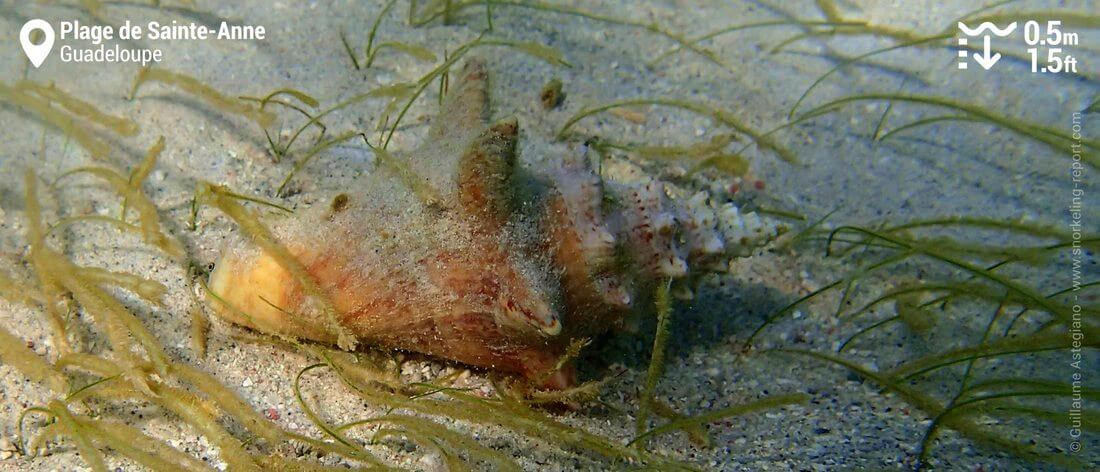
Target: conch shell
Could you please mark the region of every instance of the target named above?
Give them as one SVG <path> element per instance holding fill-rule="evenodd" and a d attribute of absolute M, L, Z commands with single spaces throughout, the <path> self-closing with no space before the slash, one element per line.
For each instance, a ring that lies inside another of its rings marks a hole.
<path fill-rule="evenodd" d="M 516 149 L 519 127 L 514 117 L 488 124 L 487 68 L 481 60 L 468 61 L 429 131 L 427 143 L 409 154 L 377 157 L 394 160 L 365 176 L 360 193 L 336 195 L 331 205 L 322 205 L 274 224 L 276 238 L 304 271 L 290 270 L 281 259 L 245 241 L 228 248 L 208 281 L 221 318 L 263 331 L 334 344 L 342 332 L 373 345 L 418 352 L 486 368 L 516 373 L 559 389 L 576 383 L 573 364 L 557 362 L 573 339 L 593 337 L 620 323 L 636 303 L 639 293 L 660 279 L 684 279 L 708 271 L 725 271 L 726 256 L 743 255 L 775 235 L 776 230 L 752 214 L 741 216 L 732 204 L 714 208 L 702 193 L 677 206 L 656 179 L 628 184 L 603 181 L 578 155 L 570 156 L 549 176 L 518 176 Z"/>

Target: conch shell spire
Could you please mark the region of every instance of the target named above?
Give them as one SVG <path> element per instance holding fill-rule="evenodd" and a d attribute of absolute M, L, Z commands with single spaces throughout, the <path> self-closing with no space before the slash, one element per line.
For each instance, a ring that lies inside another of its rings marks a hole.
<path fill-rule="evenodd" d="M 485 62 L 479 58 L 474 58 L 467 61 L 462 68 L 454 85 L 447 91 L 439 113 L 429 129 L 428 136 L 429 142 L 440 142 L 455 143 L 468 140 L 470 131 L 480 131 L 486 124 L 490 114 L 490 104 L 488 88 L 488 75 Z"/>

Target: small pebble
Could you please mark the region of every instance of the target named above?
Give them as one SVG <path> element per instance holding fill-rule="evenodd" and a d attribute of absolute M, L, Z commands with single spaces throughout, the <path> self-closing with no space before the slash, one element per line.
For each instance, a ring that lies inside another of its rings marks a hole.
<path fill-rule="evenodd" d="M 265 417 L 271 420 L 278 420 L 280 417 L 278 410 L 274 408 L 269 408 L 265 410 Z"/>
<path fill-rule="evenodd" d="M 543 109 L 549 110 L 559 107 L 562 103 L 564 99 L 564 94 L 562 90 L 562 82 L 558 79 L 555 78 L 546 84 L 539 93 L 539 101 Z"/>

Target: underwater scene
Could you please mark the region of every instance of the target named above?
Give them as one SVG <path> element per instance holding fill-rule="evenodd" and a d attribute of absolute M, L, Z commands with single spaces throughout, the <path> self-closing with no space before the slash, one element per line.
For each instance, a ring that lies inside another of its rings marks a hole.
<path fill-rule="evenodd" d="M 0 471 L 660 470 L 743 471 L 926 470 L 1100 470 L 1100 2 L 1025 0 L 280 0 L 44 0 L 0 2 L 0 430 Z"/>

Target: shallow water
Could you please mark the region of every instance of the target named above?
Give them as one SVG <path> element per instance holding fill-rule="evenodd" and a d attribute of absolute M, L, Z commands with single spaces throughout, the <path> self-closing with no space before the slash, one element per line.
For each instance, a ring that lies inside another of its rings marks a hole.
<path fill-rule="evenodd" d="M 683 192 L 705 189 L 750 211 L 781 210 L 804 218 L 771 217 L 792 229 L 787 238 L 733 264 L 731 273 L 701 285 L 692 301 L 675 302 L 665 368 L 654 394 L 682 415 L 696 415 L 778 394 L 805 393 L 810 402 L 711 422 L 709 447 L 700 447 L 679 432 L 652 438 L 648 450 L 708 470 L 914 469 L 932 419 L 965 386 L 1006 378 L 1043 379 L 1051 384 L 1012 383 L 1009 400 L 981 400 L 988 409 L 966 409 L 971 435 L 943 427 L 924 459 L 942 470 L 1072 469 L 1100 464 L 1100 437 L 1093 431 L 1074 438 L 1073 382 L 1097 390 L 1096 286 L 1059 294 L 1046 308 L 1067 313 L 1061 324 L 1034 299 L 1072 288 L 1076 262 L 1084 284 L 1097 280 L 1096 233 L 1098 114 L 1081 112 L 1100 97 L 1100 40 L 1097 3 L 1022 1 L 989 10 L 998 26 L 1017 20 L 1016 32 L 990 42 L 1003 56 L 987 71 L 969 54 L 960 70 L 955 19 L 978 9 L 976 2 L 836 1 L 845 26 L 818 25 L 811 36 L 800 25 L 771 25 L 732 32 L 698 43 L 705 53 L 682 51 L 647 65 L 677 43 L 644 28 L 498 4 L 487 37 L 532 42 L 560 50 L 569 68 L 501 47 L 475 49 L 489 63 L 493 116 L 520 119 L 520 167 L 545 170 L 587 138 L 636 145 L 689 146 L 732 131 L 739 138 L 720 150 L 741 153 L 752 169 L 740 178 L 712 170 L 689 176 L 692 160 L 645 157 L 641 151 L 610 150 L 603 161 L 609 179 L 657 176 Z M 62 62 L 62 48 L 97 50 L 93 40 L 61 36 L 62 23 L 77 20 L 84 26 L 170 24 L 264 26 L 265 37 L 257 40 L 171 39 L 104 40 L 103 48 L 160 51 L 159 68 L 186 73 L 230 97 L 253 96 L 288 87 L 307 92 L 328 107 L 364 92 L 420 78 L 488 27 L 484 7 L 462 9 L 449 24 L 407 25 L 408 2 L 397 2 L 375 39 L 419 45 L 436 54 L 435 62 L 384 49 L 370 67 L 355 68 L 339 38 L 342 32 L 361 62 L 372 24 L 383 2 L 206 2 L 161 4 L 0 3 L 0 65 L 7 88 L 22 80 L 53 84 L 110 115 L 129 118 L 141 128 L 135 136 L 120 136 L 103 127 L 76 122 L 111 151 L 99 158 L 16 98 L 0 96 L 0 256 L 0 268 L 15 279 L 34 281 L 28 265 L 23 172 L 32 168 L 42 180 L 39 196 L 48 222 L 75 215 L 118 216 L 120 199 L 94 179 L 76 176 L 48 188 L 66 169 L 103 164 L 129 173 L 160 135 L 167 145 L 142 189 L 158 207 L 162 224 L 200 268 L 216 262 L 226 242 L 238 235 L 235 223 L 211 207 L 200 211 L 198 229 L 189 229 L 195 184 L 206 180 L 298 210 L 324 204 L 374 170 L 375 154 L 358 139 L 324 149 L 296 174 L 283 197 L 276 189 L 316 138 L 307 133 L 288 156 L 277 160 L 260 126 L 173 86 L 149 82 L 128 99 L 139 64 Z M 158 306 L 121 290 L 113 291 L 150 329 L 171 356 L 206 370 L 287 431 L 324 438 L 295 401 L 291 380 L 316 358 L 297 350 L 255 340 L 239 327 L 212 320 L 208 355 L 200 358 L 188 343 L 194 285 L 184 268 L 135 236 L 92 223 L 70 225 L 50 239 L 51 246 L 80 265 L 138 274 L 168 287 Z M 655 322 L 651 313 L 627 329 L 599 340 L 581 359 L 582 380 L 613 376 L 594 405 L 552 414 L 567 424 L 625 443 L 635 436 L 634 416 L 649 364 Z M 821 234 L 791 246 L 790 236 L 828 215 L 821 229 L 855 225 L 869 228 L 952 215 L 1053 228 L 1037 238 L 1018 232 L 949 225 L 893 235 L 921 243 L 918 256 L 861 279 L 847 298 L 838 287 L 781 313 L 785 316 L 753 338 L 756 349 L 743 355 L 741 347 L 765 319 L 802 297 L 893 253 L 889 247 L 828 254 Z M 596 2 L 548 3 L 661 27 L 691 39 L 728 26 L 791 20 L 826 22 L 828 2 Z M 922 357 L 1036 333 L 1082 334 L 1081 362 L 1076 365 L 1071 339 L 1044 353 L 996 356 L 939 369 L 898 391 L 819 359 L 766 351 L 772 347 L 834 353 L 858 330 L 896 315 L 908 317 L 851 342 L 842 357 L 880 373 Z M 610 463 L 507 431 L 442 420 L 517 460 L 523 469 L 605 469 Z M 145 402 L 72 409 L 122 420 L 216 467 L 225 465 L 213 447 L 182 422 Z M 558 138 L 559 128 L 585 107 L 639 97 L 683 98 L 726 112 L 755 132 L 766 133 L 799 161 L 789 162 L 707 115 L 667 106 L 636 106 L 579 120 L 568 140 Z M 1076 57 L 1076 74 L 1032 72 L 1023 31 L 1028 21 L 1061 20 L 1063 32 L 1078 35 L 1056 55 Z M 56 397 L 6 364 L 0 366 L 0 436 L 15 444 L 20 412 Z M 317 377 L 302 389 L 332 425 L 383 414 L 385 409 L 353 397 L 335 378 Z M 0 324 L 52 363 L 58 355 L 40 308 L 0 300 Z M 880 306 L 856 320 L 844 318 L 892 288 L 915 283 L 982 284 L 985 295 L 911 309 L 946 292 L 934 291 Z M 360 102 L 324 117 L 327 137 L 362 131 L 378 142 L 386 99 Z M 438 86 L 432 83 L 395 130 L 388 148 L 399 151 L 420 147 L 436 110 Z M 0 470 L 68 470 L 85 465 L 70 441 L 60 440 L 38 457 L 1 453 Z M 394 440 L 367 448 L 393 467 L 430 470 L 445 468 L 439 453 Z M 59 32 L 42 67 L 32 67 L 15 39 L 30 18 L 44 18 Z M 898 93 L 974 106 L 963 110 L 897 100 L 864 99 L 787 127 L 803 114 L 842 97 Z M 415 356 L 401 367 L 405 381 L 431 381 L 465 369 L 458 364 Z M 944 31 L 955 35 L 928 46 L 898 48 L 836 69 L 792 108 L 819 77 L 853 57 Z M 109 345 L 78 309 L 69 332 L 89 352 L 103 352 Z M 989 272 L 980 270 L 1015 255 L 982 253 L 999 246 L 1043 247 L 1067 244 Z M 560 109 L 543 110 L 537 93 L 552 77 L 561 79 L 566 97 Z M 268 129 L 275 140 L 288 138 L 302 119 L 288 110 Z M 1042 460 L 1028 460 L 975 437 L 982 432 L 999 436 Z M 948 115 L 991 117 L 1001 122 L 950 120 L 904 129 L 909 122 Z M 488 395 L 487 373 L 475 370 L 460 384 Z M 921 409 L 905 391 L 933 397 L 942 408 Z M 112 453 L 106 463 L 129 470 L 137 466 Z M 1085 329 L 1070 324 L 1075 305 L 1082 307 Z M 269 450 L 293 458 L 301 449 L 283 445 Z M 1087 420 L 1097 407 L 1094 394 L 1081 408 Z M 1079 254 L 1072 252 L 1075 231 L 1086 241 Z M 963 250 L 935 237 L 972 243 Z M 847 34 L 869 24 L 878 34 Z M 228 430 L 242 441 L 248 434 L 234 424 Z M 349 463 L 330 454 L 323 464 Z M 927 254 L 951 255 L 952 265 Z"/>

